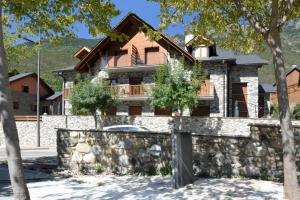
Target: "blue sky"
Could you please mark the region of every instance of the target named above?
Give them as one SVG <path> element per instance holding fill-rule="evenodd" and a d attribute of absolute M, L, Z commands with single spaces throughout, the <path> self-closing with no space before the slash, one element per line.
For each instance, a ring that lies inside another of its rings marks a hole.
<path fill-rule="evenodd" d="M 157 28 L 159 25 L 160 20 L 158 14 L 159 16 L 160 9 L 159 4 L 152 2 L 151 2 L 144 0 L 113 0 L 111 1 L 115 3 L 117 9 L 121 10 L 121 14 L 112 20 L 112 26 L 116 25 L 128 12 L 134 12 L 148 23 Z M 93 38 L 88 32 L 88 28 L 83 25 L 78 23 L 75 27 L 79 30 L 77 33 L 78 37 L 83 38 Z M 179 25 L 173 25 L 168 29 L 164 32 L 170 35 L 173 35 L 177 33 L 181 33 L 185 32 L 183 26 L 178 24 Z"/>

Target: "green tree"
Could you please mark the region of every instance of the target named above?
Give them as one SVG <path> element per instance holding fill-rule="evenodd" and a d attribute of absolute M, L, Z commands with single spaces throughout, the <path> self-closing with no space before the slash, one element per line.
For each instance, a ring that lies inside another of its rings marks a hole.
<path fill-rule="evenodd" d="M 21 37 L 29 35 L 37 35 L 40 29 L 41 37 L 55 41 L 62 37 L 74 37 L 74 24 L 78 22 L 86 24 L 92 35 L 96 36 L 103 33 L 109 35 L 114 39 L 120 39 L 119 34 L 113 33 L 110 24 L 111 18 L 119 14 L 114 5 L 110 0 L 105 0 L 101 1 L 97 0 L 63 0 L 59 1 L 55 0 L 51 1 L 47 0 L 16 0 L 12 1 L 4 0 L 0 0 L 0 88 L 0 94 L 1 98 L 0 105 L 0 114 L 5 140 L 10 177 L 15 199 L 30 199 L 29 193 L 25 181 L 20 152 L 19 141 L 12 104 L 11 95 L 9 88 L 8 75 L 8 68 L 7 53 L 4 44 L 4 29 L 12 24 L 19 28 L 16 30 Z"/>
<path fill-rule="evenodd" d="M 161 9 L 161 28 L 164 29 L 170 24 L 186 21 L 184 17 L 189 14 L 192 18 L 187 27 L 187 31 L 197 35 L 204 36 L 216 40 L 221 47 L 228 47 L 246 52 L 250 52 L 256 49 L 261 49 L 265 43 L 270 49 L 272 53 L 277 85 L 278 100 L 280 112 L 280 121 L 282 133 L 283 154 L 284 168 L 284 185 L 285 197 L 288 199 L 299 199 L 297 177 L 295 158 L 295 148 L 293 131 L 291 121 L 291 114 L 288 101 L 287 88 L 282 48 L 280 35 L 284 26 L 299 20 L 300 16 L 300 0 L 231 0 L 215 1 L 199 0 L 195 1 L 183 0 L 152 0 L 160 3 Z"/>
<path fill-rule="evenodd" d="M 73 90 L 71 95 L 70 100 L 72 106 L 71 113 L 77 115 L 86 115 L 90 114 L 94 116 L 95 122 L 95 127 L 97 130 L 97 117 L 96 119 L 97 110 L 100 110 L 102 112 L 106 112 L 116 105 L 116 101 L 112 96 L 109 88 L 106 83 L 101 84 L 97 81 L 96 83 L 92 82 L 90 78 L 86 78 L 86 79 L 79 81 L 78 82 L 75 86 Z"/>
<path fill-rule="evenodd" d="M 156 74 L 155 81 L 155 85 L 152 90 L 152 94 L 153 98 L 150 105 L 155 106 L 162 108 L 166 108 L 170 107 L 178 110 L 181 116 L 182 116 L 184 109 L 187 108 L 192 109 L 198 102 L 197 97 L 199 93 L 200 88 L 204 81 L 207 75 L 206 69 L 205 71 L 200 64 L 195 64 L 192 69 L 188 69 L 188 66 L 185 66 L 184 62 L 182 59 L 179 63 L 171 67 L 167 65 L 162 65 Z"/>

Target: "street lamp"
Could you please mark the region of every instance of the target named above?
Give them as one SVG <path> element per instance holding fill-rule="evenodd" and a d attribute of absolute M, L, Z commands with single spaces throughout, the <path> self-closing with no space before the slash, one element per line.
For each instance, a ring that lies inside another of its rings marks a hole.
<path fill-rule="evenodd" d="M 37 106 L 37 114 L 36 112 L 37 118 L 37 136 L 36 141 L 37 147 L 40 147 L 40 50 L 38 47 L 37 58 L 37 77 L 38 75 L 37 82 Z M 38 42 L 36 42 L 25 37 L 23 37 L 23 39 L 31 43 L 40 45 L 41 44 L 40 37 L 40 29 L 39 31 L 39 37 Z"/>

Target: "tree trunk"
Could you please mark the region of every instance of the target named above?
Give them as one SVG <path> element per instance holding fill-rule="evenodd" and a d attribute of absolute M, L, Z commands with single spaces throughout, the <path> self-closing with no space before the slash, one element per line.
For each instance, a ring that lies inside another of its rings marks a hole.
<path fill-rule="evenodd" d="M 14 114 L 12 104 L 11 96 L 9 88 L 7 64 L 5 52 L 4 47 L 3 37 L 2 16 L 2 9 L 0 6 L 0 98 L 1 96 L 0 105 L 0 113 L 1 121 L 5 138 L 7 158 L 10 178 L 15 199 L 30 199 L 29 193 L 28 189 L 26 185 L 22 162 L 20 151 L 19 140 L 16 125 L 14 118 Z"/>
<path fill-rule="evenodd" d="M 283 152 L 284 174 L 284 190 L 285 198 L 292 200 L 298 200 L 298 188 L 297 173 L 295 159 L 295 153 L 294 134 L 291 121 L 291 114 L 289 105 L 287 88 L 285 68 L 284 67 L 284 60 L 282 52 L 281 39 L 279 30 L 274 30 L 269 33 L 266 39 L 268 44 L 271 49 L 273 57 L 273 61 L 275 69 L 275 74 L 277 86 L 277 92 L 279 108 L 279 115 L 281 128 L 282 138 Z"/>

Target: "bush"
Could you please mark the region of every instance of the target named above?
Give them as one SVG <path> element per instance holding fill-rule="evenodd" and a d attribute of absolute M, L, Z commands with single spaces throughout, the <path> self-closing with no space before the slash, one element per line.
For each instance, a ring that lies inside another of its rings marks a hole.
<path fill-rule="evenodd" d="M 300 104 L 299 104 L 295 105 L 295 107 L 293 108 L 293 112 L 292 113 L 293 119 L 300 120 Z"/>
<path fill-rule="evenodd" d="M 172 175 L 172 168 L 170 163 L 169 162 L 165 164 L 160 168 L 160 174 L 163 176 Z"/>
<path fill-rule="evenodd" d="M 99 163 L 97 164 L 96 165 L 96 172 L 97 174 L 101 174 L 104 170 L 103 166 Z"/>

